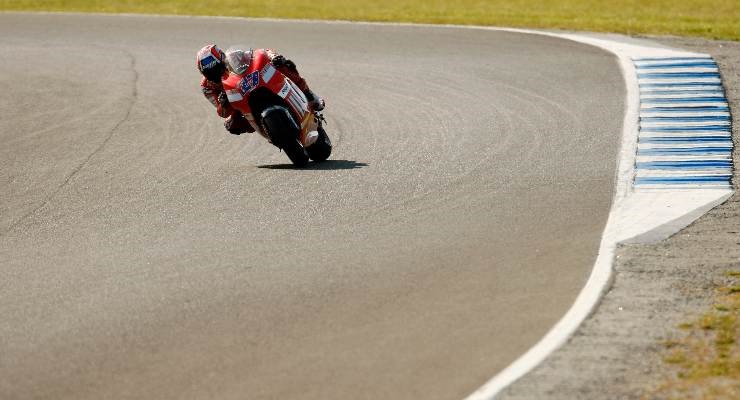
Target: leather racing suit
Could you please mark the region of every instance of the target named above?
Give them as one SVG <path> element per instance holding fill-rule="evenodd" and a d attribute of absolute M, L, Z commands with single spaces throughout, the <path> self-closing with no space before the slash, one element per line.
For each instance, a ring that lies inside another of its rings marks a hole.
<path fill-rule="evenodd" d="M 227 119 L 224 123 L 225 128 L 232 134 L 239 134 L 247 132 L 251 133 L 255 131 L 247 119 L 239 111 L 234 109 L 228 102 L 223 86 L 221 82 L 214 82 L 202 77 L 200 85 L 204 96 L 215 106 L 219 116 Z M 324 102 L 313 93 L 309 88 L 305 80 L 300 75 L 295 64 L 290 60 L 270 49 L 263 49 L 268 56 L 275 68 L 293 81 L 306 96 L 309 102 L 315 109 L 319 110 L 323 109 Z"/>

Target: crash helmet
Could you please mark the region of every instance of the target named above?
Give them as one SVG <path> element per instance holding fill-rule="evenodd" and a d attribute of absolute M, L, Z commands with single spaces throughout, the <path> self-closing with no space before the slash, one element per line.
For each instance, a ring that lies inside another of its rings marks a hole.
<path fill-rule="evenodd" d="M 225 61 L 225 54 L 219 47 L 214 44 L 204 46 L 204 47 L 198 51 L 196 59 L 198 69 L 205 78 L 210 81 L 220 83 L 222 76 L 226 70 Z"/>

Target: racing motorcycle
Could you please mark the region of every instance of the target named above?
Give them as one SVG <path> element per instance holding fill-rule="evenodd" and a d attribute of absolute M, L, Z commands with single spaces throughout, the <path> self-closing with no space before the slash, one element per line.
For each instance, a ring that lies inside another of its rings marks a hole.
<path fill-rule="evenodd" d="M 262 50 L 251 50 L 229 49 L 226 53 L 226 63 L 228 71 L 228 78 L 221 80 L 230 105 L 240 111 L 258 132 L 272 144 L 284 151 L 294 165 L 300 167 L 306 166 L 310 159 L 316 162 L 324 161 L 331 155 L 332 144 L 323 127 L 325 120 L 321 112 L 311 110 L 307 99 L 298 86 L 273 66 L 266 52 Z"/>

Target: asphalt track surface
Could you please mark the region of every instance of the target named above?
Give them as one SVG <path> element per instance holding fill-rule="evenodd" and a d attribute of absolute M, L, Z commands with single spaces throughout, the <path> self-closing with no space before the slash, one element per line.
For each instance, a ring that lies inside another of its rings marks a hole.
<path fill-rule="evenodd" d="M 304 399 L 456 399 L 469 394 L 533 345 L 567 311 L 591 270 L 611 203 L 623 114 L 624 88 L 615 57 L 599 49 L 550 37 L 470 29 L 180 18 L 0 14 L 0 185 L 0 399 L 245 399 L 299 398 Z M 327 99 L 328 130 L 336 145 L 331 161 L 303 170 L 289 168 L 286 157 L 258 136 L 229 136 L 199 91 L 193 54 L 208 41 L 275 48 L 295 60 L 313 88 Z"/>

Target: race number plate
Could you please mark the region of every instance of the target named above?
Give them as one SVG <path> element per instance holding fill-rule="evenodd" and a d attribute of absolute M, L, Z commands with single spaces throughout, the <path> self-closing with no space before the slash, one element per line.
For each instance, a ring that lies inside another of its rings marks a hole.
<path fill-rule="evenodd" d="M 260 72 L 256 71 L 251 73 L 247 76 L 242 79 L 240 83 L 240 91 L 245 95 L 249 93 L 259 85 L 259 73 Z"/>

